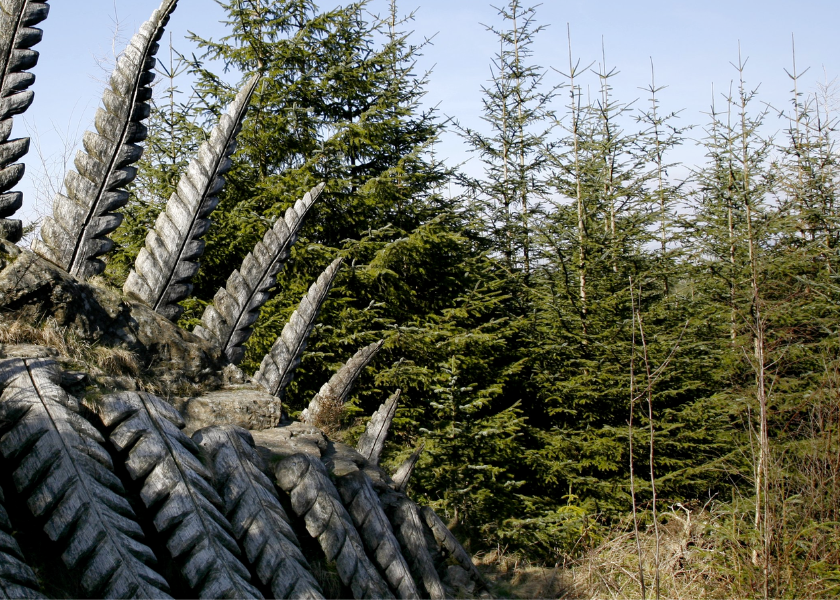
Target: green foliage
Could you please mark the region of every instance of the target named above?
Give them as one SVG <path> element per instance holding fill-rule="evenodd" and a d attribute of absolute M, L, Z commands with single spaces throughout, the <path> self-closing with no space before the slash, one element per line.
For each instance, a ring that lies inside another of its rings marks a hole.
<path fill-rule="evenodd" d="M 618 98 L 619 72 L 602 63 L 593 71 L 572 59 L 560 85 L 551 85 L 531 52 L 541 27 L 535 10 L 512 0 L 497 10 L 498 23 L 487 28 L 500 44 L 483 98 L 484 127 L 459 131 L 484 168 L 478 176 L 452 172 L 430 152 L 445 125 L 420 103 L 429 76 L 412 72 L 419 51 L 393 3 L 384 17 L 370 16 L 368 2 L 355 2 L 323 12 L 310 0 L 225 1 L 230 36 L 217 41 L 196 39 L 205 54 L 188 65 L 197 82 L 194 96 L 179 105 L 174 80 L 153 111 L 146 154 L 107 275 L 119 284 L 188 157 L 235 90 L 204 65 L 219 59 L 237 78 L 258 70 L 265 74 L 245 123 L 182 324 L 192 328 L 230 272 L 292 202 L 321 180 L 327 183 L 248 342 L 244 371 L 253 372 L 309 286 L 338 254 L 346 259 L 284 401 L 295 415 L 333 371 L 360 347 L 382 338 L 387 342 L 361 380 L 344 416 L 346 441 L 358 435 L 366 419 L 396 387 L 404 390 L 382 464 L 393 470 L 422 442 L 426 446 L 408 489 L 447 518 L 471 549 L 503 548 L 553 563 L 605 542 L 600 536 L 636 507 L 694 506 L 714 496 L 719 540 L 738 560 L 720 571 L 744 595 L 756 594 L 766 582 L 757 561 L 771 553 L 768 589 L 780 596 L 795 594 L 799 573 L 836 586 L 838 342 L 838 161 L 832 137 L 835 124 L 813 100 L 800 94 L 796 72 L 790 109 L 779 112 L 786 129 L 780 140 L 764 133 L 773 114 L 746 85 L 741 63 L 739 90 L 712 108 L 703 138 L 706 160 L 687 177 L 677 177 L 671 159 L 686 130 L 662 105 L 664 88 L 651 81 L 645 108 Z M 770 451 L 756 450 L 763 430 L 769 439 Z M 450 181 L 461 186 L 460 196 L 442 192 Z M 650 512 L 638 523 L 660 524 Z"/>
<path fill-rule="evenodd" d="M 519 439 L 522 435 L 523 419 L 517 405 L 499 411 L 492 405 L 499 389 L 475 389 L 474 385 L 463 386 L 459 378 L 459 365 L 466 357 L 454 355 L 442 368 L 433 397 L 424 419 L 428 423 L 434 423 L 434 429 L 419 428 L 427 447 L 413 491 L 422 495 L 434 508 L 451 517 L 452 523 L 460 526 L 469 534 L 480 534 L 484 543 L 495 541 L 504 516 L 509 515 L 522 502 L 517 493 L 524 482 L 517 479 L 511 467 L 522 459 L 522 446 Z"/>
<path fill-rule="evenodd" d="M 548 160 L 544 148 L 551 129 L 549 108 L 554 91 L 544 91 L 543 68 L 527 63 L 533 54 L 532 47 L 536 37 L 545 27 L 536 25 L 536 7 L 523 7 L 518 0 L 512 0 L 497 10 L 506 28 L 486 27 L 499 41 L 500 49 L 492 61 L 492 80 L 483 89 L 483 119 L 489 129 L 488 134 L 476 129 L 457 127 L 470 149 L 478 155 L 485 168 L 484 178 L 460 175 L 459 180 L 483 215 L 483 230 L 510 270 L 522 270 L 526 276 L 530 273 L 534 250 L 532 238 L 541 200 L 545 193 L 544 171 Z"/>

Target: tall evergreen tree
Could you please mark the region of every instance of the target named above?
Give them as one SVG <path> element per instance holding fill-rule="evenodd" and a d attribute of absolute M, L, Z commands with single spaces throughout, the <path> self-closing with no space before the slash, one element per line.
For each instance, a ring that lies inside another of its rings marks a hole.
<path fill-rule="evenodd" d="M 751 492 L 749 545 L 757 569 L 751 575 L 754 588 L 767 596 L 781 595 L 780 579 L 772 577 L 774 559 L 785 552 L 786 527 L 799 519 L 787 511 L 788 490 L 809 488 L 784 471 L 790 456 L 796 455 L 801 423 L 823 404 L 818 400 L 835 362 L 835 308 L 825 294 L 832 269 L 827 253 L 832 217 L 824 218 L 833 202 L 833 160 L 826 151 L 831 139 L 810 105 L 798 92 L 796 70 L 790 75 L 794 84 L 784 143 L 778 145 L 763 132 L 768 109 L 753 109 L 757 93 L 746 86 L 744 63 L 739 60 L 737 90 L 725 96 L 725 112 L 713 112 L 707 143 L 709 162 L 699 174 L 698 207 L 693 224 L 695 282 L 706 306 L 708 323 L 718 331 L 716 345 L 722 359 L 717 364 L 718 392 L 711 400 L 741 426 L 732 429 L 733 451 L 726 459 L 734 480 Z"/>
<path fill-rule="evenodd" d="M 592 72 L 569 60 L 567 112 L 557 121 L 565 134 L 550 154 L 554 173 L 550 181 L 555 191 L 541 229 L 543 253 L 535 287 L 535 332 L 532 356 L 537 404 L 544 412 L 531 429 L 538 442 L 530 455 L 533 467 L 546 484 L 546 494 L 574 496 L 589 509 L 619 515 L 629 507 L 629 457 L 627 422 L 640 390 L 651 389 L 651 405 L 644 416 L 636 414 L 635 423 L 652 432 L 655 452 L 648 452 L 651 440 L 640 437 L 642 428 L 633 432 L 636 472 L 649 470 L 650 456 L 659 455 L 655 478 L 669 481 L 660 487 L 660 497 L 683 498 L 711 486 L 717 477 L 703 465 L 720 453 L 720 422 L 710 416 L 702 427 L 694 404 L 708 393 L 708 380 L 703 374 L 712 357 L 703 356 L 701 322 L 695 318 L 698 308 L 682 280 L 669 295 L 662 283 L 667 277 L 678 281 L 684 272 L 675 253 L 661 252 L 661 224 L 670 207 L 679 200 L 678 187 L 665 184 L 666 152 L 659 113 L 645 113 L 638 121 L 643 131 L 625 131 L 632 107 L 613 98 L 613 83 L 619 73 L 603 64 Z M 592 98 L 584 93 L 587 74 L 596 76 L 600 93 Z M 631 370 L 646 361 L 651 368 L 647 378 Z M 642 498 L 650 499 L 651 481 L 636 488 Z M 638 342 L 641 323 L 647 337 L 644 349 Z"/>
<path fill-rule="evenodd" d="M 305 406 L 333 370 L 360 346 L 385 337 L 388 341 L 364 376 L 344 417 L 350 436 L 359 430 L 355 418 L 371 413 L 393 388 L 402 387 L 401 407 L 392 430 L 392 462 L 426 439 L 434 468 L 450 474 L 462 467 L 454 462 L 468 435 L 484 432 L 498 442 L 499 454 L 475 452 L 469 468 L 491 469 L 492 477 L 482 477 L 464 494 L 458 477 L 416 474 L 414 484 L 428 501 L 459 513 L 464 533 L 484 541 L 492 538 L 490 521 L 499 523 L 522 508 L 505 481 L 516 481 L 522 460 L 502 460 L 517 449 L 517 421 L 495 436 L 494 429 L 517 412 L 496 399 L 503 382 L 514 370 L 504 353 L 505 295 L 496 283 L 495 264 L 486 257 L 477 233 L 466 228 L 470 217 L 457 210 L 457 200 L 438 194 L 449 172 L 432 157 L 431 149 L 442 127 L 433 113 L 418 106 L 426 80 L 412 73 L 419 48 L 411 43 L 393 2 L 384 18 L 369 17 L 365 1 L 320 13 L 314 3 L 296 0 L 234 1 L 225 3 L 231 35 L 219 41 L 198 40 L 206 52 L 202 60 L 221 60 L 233 72 L 263 71 L 265 75 L 253 99 L 214 219 L 200 273 L 182 324 L 190 326 L 233 268 L 287 206 L 318 181 L 326 181 L 326 190 L 307 218 L 291 260 L 279 277 L 276 296 L 265 305 L 252 335 L 243 368 L 253 370 L 280 332 L 294 307 L 324 266 L 340 253 L 350 266 L 338 278 L 311 337 L 307 352 L 283 400 L 292 412 Z M 198 120 L 225 107 L 233 90 L 221 78 L 195 61 Z M 439 398 L 454 369 L 462 390 L 457 390 L 444 411 Z M 164 186 L 163 171 L 148 168 L 145 175 Z M 469 411 L 450 403 L 469 395 Z M 158 134 L 165 140 L 168 131 L 161 124 Z M 455 419 L 441 419 L 451 407 Z"/>
<path fill-rule="evenodd" d="M 554 91 L 545 89 L 543 68 L 531 63 L 535 38 L 545 27 L 536 24 L 536 7 L 523 7 L 519 0 L 512 0 L 497 11 L 505 27 L 487 26 L 488 31 L 498 37 L 499 49 L 491 66 L 491 80 L 483 89 L 483 119 L 489 127 L 489 133 L 465 127 L 459 129 L 471 150 L 479 155 L 484 169 L 484 176 L 460 178 L 473 197 L 486 225 L 488 236 L 493 242 L 493 250 L 503 257 L 509 272 L 521 272 L 527 277 L 532 268 L 534 236 L 541 203 L 546 190 L 545 178 L 546 160 L 543 150 L 551 129 L 549 105 Z"/>

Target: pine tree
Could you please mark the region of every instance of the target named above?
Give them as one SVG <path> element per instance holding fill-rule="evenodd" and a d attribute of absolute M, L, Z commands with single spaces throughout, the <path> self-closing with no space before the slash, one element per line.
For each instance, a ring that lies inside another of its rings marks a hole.
<path fill-rule="evenodd" d="M 311 1 L 233 2 L 226 3 L 232 35 L 217 42 L 201 41 L 206 60 L 221 60 L 233 72 L 263 71 L 266 75 L 254 96 L 208 241 L 199 277 L 181 324 L 190 325 L 252 244 L 290 203 L 318 181 L 327 181 L 327 189 L 309 214 L 289 264 L 279 277 L 276 296 L 264 306 L 250 341 L 243 369 L 252 371 L 279 333 L 308 286 L 338 253 L 349 263 L 333 287 L 284 402 L 293 413 L 304 406 L 336 367 L 360 346 L 387 337 L 387 343 L 362 378 L 344 416 L 348 437 L 359 431 L 361 416 L 371 414 L 394 388 L 402 388 L 401 407 L 392 429 L 392 455 L 398 457 L 428 439 L 429 455 L 446 459 L 435 467 L 450 473 L 464 438 L 446 433 L 467 423 L 473 433 L 499 426 L 517 411 L 498 396 L 505 380 L 517 371 L 505 355 L 506 293 L 499 288 L 495 262 L 487 257 L 479 233 L 471 228 L 470 213 L 457 210 L 459 200 L 438 194 L 449 173 L 430 153 L 441 127 L 433 112 L 418 107 L 426 77 L 413 77 L 414 59 L 420 48 L 411 43 L 393 2 L 385 18 L 368 18 L 363 2 L 320 13 Z M 428 499 L 465 516 L 464 531 L 485 540 L 491 515 L 499 522 L 522 510 L 513 492 L 495 504 L 479 482 L 462 495 L 456 477 L 431 478 L 418 474 L 415 481 Z M 222 78 L 195 62 L 197 105 L 193 113 L 199 121 L 226 106 L 232 91 Z M 479 391 L 470 411 L 458 415 L 455 425 L 440 421 L 441 411 L 435 407 L 455 356 L 460 386 Z M 473 456 L 470 464 L 492 466 L 492 479 L 518 481 L 524 472 L 521 460 L 501 461 L 517 447 L 516 425 L 497 437 L 501 455 Z M 164 186 L 163 170 L 146 169 L 146 176 Z"/>
<path fill-rule="evenodd" d="M 650 199 L 658 221 L 658 238 L 660 262 L 665 293 L 670 293 L 671 279 L 679 273 L 669 273 L 667 265 L 679 260 L 680 249 L 677 211 L 678 205 L 685 202 L 682 190 L 683 182 L 675 179 L 669 171 L 675 164 L 667 162 L 670 152 L 682 144 L 683 140 L 684 130 L 673 123 L 679 115 L 675 112 L 662 114 L 659 94 L 667 88 L 656 84 L 654 67 L 651 61 L 651 84 L 645 89 L 649 94 L 649 107 L 637 115 L 638 122 L 647 129 L 640 134 L 639 145 L 648 151 L 647 161 L 650 166 Z"/>
<path fill-rule="evenodd" d="M 551 129 L 549 106 L 554 90 L 544 91 L 544 74 L 542 68 L 529 63 L 535 38 L 545 27 L 536 24 L 536 7 L 523 7 L 518 0 L 512 0 L 497 11 L 506 28 L 487 27 L 498 39 L 500 48 L 492 63 L 490 84 L 483 88 L 483 120 L 489 125 L 490 133 L 468 128 L 459 128 L 470 149 L 478 154 L 484 167 L 484 177 L 462 177 L 461 182 L 473 197 L 485 222 L 489 239 L 493 240 L 493 250 L 503 257 L 509 271 L 523 273 L 526 278 L 531 271 L 535 252 L 533 239 L 542 199 L 546 191 L 545 178 L 546 161 L 543 149 Z"/>
<path fill-rule="evenodd" d="M 662 252 L 662 224 L 670 218 L 670 208 L 680 199 L 678 186 L 666 184 L 667 149 L 679 141 L 662 134 L 663 119 L 652 109 L 637 120 L 643 131 L 625 131 L 632 106 L 614 99 L 612 85 L 619 73 L 603 64 L 589 72 L 571 59 L 567 76 L 568 109 L 558 123 L 565 135 L 550 152 L 553 171 L 550 181 L 556 192 L 541 226 L 542 267 L 535 277 L 535 338 L 528 355 L 532 357 L 537 401 L 543 413 L 530 419 L 536 444 L 529 456 L 532 467 L 546 486 L 543 495 L 574 497 L 585 510 L 618 516 L 630 508 L 627 423 L 631 406 L 628 399 L 651 387 L 651 407 L 635 415 L 634 460 L 637 473 L 650 468 L 649 438 L 641 435 L 652 430 L 658 464 L 655 471 L 660 498 L 686 498 L 716 484 L 717 477 L 707 465 L 721 452 L 721 421 L 713 414 L 701 422 L 696 405 L 709 391 L 710 380 L 704 374 L 714 357 L 705 355 L 703 328 L 676 252 Z M 645 357 L 651 367 L 651 377 L 637 375 L 634 387 L 630 364 L 642 364 L 642 348 L 638 343 L 637 323 L 643 323 L 647 339 Z M 584 93 L 586 75 L 596 76 L 600 94 L 589 99 Z M 637 497 L 650 499 L 651 485 L 637 482 Z M 666 246 L 673 238 L 666 225 Z"/>

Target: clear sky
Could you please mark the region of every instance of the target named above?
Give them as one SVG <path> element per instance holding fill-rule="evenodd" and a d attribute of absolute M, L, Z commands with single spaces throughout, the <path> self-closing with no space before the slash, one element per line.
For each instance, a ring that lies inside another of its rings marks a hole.
<path fill-rule="evenodd" d="M 650 84 L 650 60 L 655 63 L 657 84 L 669 86 L 660 95 L 664 111 L 682 110 L 681 124 L 702 124 L 710 104 L 712 83 L 718 91 L 725 90 L 736 73 L 730 64 L 738 59 L 738 43 L 747 62 L 748 86 L 760 86 L 759 99 L 783 109 L 789 101 L 790 82 L 783 69 L 791 69 L 791 35 L 795 36 L 798 69 L 811 68 L 802 81 L 806 92 L 816 91 L 818 82 L 833 81 L 840 73 L 840 0 L 801 0 L 797 3 L 774 0 L 735 0 L 675 1 L 655 0 L 584 2 L 547 0 L 537 8 L 538 23 L 549 26 L 536 39 L 534 62 L 548 69 L 568 67 L 567 23 L 571 31 L 573 53 L 585 64 L 600 61 L 603 38 L 607 64 L 620 72 L 613 85 L 618 96 L 627 100 L 645 97 L 641 88 Z M 48 210 L 51 192 L 46 190 L 44 162 L 54 184 L 61 181 L 61 160 L 90 127 L 110 67 L 103 68 L 102 59 L 111 59 L 158 5 L 160 0 L 57 0 L 51 3 L 50 18 L 42 24 L 45 40 L 35 48 L 42 54 L 36 70 L 35 103 L 22 119 L 17 116 L 14 136 L 32 135 L 33 147 L 26 159 L 28 171 L 20 187 L 25 193 L 24 219 L 34 217 L 36 200 L 40 211 Z M 417 11 L 413 27 L 417 41 L 434 36 L 418 64 L 418 70 L 432 69 L 426 102 L 471 127 L 481 127 L 481 87 L 490 77 L 490 61 L 499 43 L 484 25 L 500 24 L 496 9 L 483 0 L 401 0 L 400 11 Z M 181 0 L 168 27 L 175 47 L 184 53 L 192 50 L 183 37 L 190 30 L 204 37 L 221 37 L 225 32 L 222 9 L 212 0 Z M 447 134 L 438 149 L 438 154 L 456 164 L 470 157 L 457 135 Z M 702 152 L 689 143 L 679 158 L 687 162 L 702 161 Z M 374 0 L 370 5 L 373 12 L 386 8 L 386 0 Z M 559 83 L 559 75 L 549 69 L 546 81 Z M 113 44 L 116 22 L 118 43 Z"/>

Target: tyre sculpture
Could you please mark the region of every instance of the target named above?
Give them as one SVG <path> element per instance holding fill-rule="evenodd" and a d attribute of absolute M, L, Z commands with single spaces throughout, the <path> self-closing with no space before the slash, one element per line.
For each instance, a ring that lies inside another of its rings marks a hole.
<path fill-rule="evenodd" d="M 398 390 L 381 406 L 355 449 L 332 440 L 318 427 L 327 411 L 341 410 L 355 381 L 382 346 L 382 341 L 360 349 L 321 389 L 297 423 L 281 419 L 280 403 L 342 261 L 336 259 L 310 288 L 250 383 L 174 401 L 124 382 L 105 394 L 85 394 L 85 373 L 68 370 L 66 359 L 44 345 L 0 344 L 0 596 L 11 598 L 84 597 L 320 598 L 352 596 L 356 598 L 444 598 L 467 593 L 450 585 L 450 570 L 461 569 L 473 580 L 474 593 L 487 595 L 486 585 L 467 553 L 432 510 L 416 505 L 404 492 L 418 452 L 392 478 L 377 465 L 399 397 Z M 167 377 L 195 382 L 211 390 L 236 369 L 261 307 L 269 298 L 306 215 L 325 185 L 319 184 L 285 213 L 230 276 L 192 334 L 174 324 L 182 310 L 178 303 L 188 296 L 232 153 L 259 75 L 251 76 L 192 161 L 147 239 L 121 294 L 88 280 L 105 269 L 101 258 L 114 246 L 108 236 L 117 228 L 143 148 L 158 41 L 178 0 L 165 0 L 133 38 L 117 64 L 84 145 L 30 251 L 15 246 L 22 236 L 21 222 L 10 218 L 21 205 L 22 194 L 11 190 L 21 179 L 28 139 L 10 139 L 13 118 L 30 106 L 40 30 L 34 26 L 48 17 L 48 0 L 0 0 L 0 312 L 3 320 L 51 321 L 96 344 L 126 348 L 142 357 L 145 369 L 165 384 Z"/>

